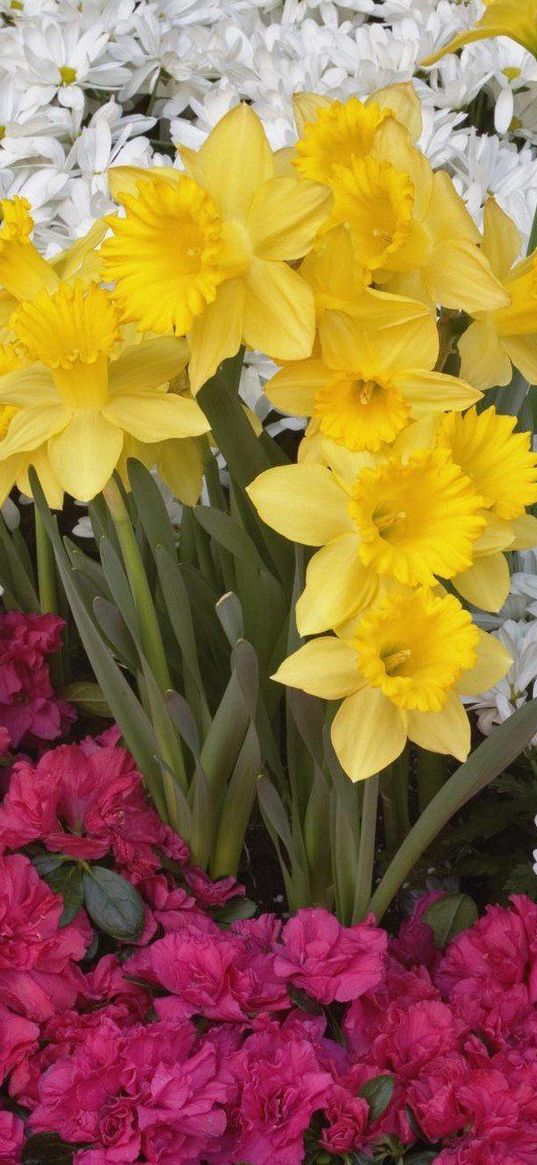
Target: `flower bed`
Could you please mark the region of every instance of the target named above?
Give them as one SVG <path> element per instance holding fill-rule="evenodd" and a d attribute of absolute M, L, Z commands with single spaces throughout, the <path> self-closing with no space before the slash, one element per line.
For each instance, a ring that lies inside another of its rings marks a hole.
<path fill-rule="evenodd" d="M 76 0 L 0 0 L 0 1165 L 534 1165 L 537 1158 L 537 880 L 531 863 L 537 802 L 537 162 L 537 0 Z"/>
<path fill-rule="evenodd" d="M 345 928 L 325 909 L 303 909 L 286 922 L 272 914 L 240 919 L 243 889 L 231 879 L 213 883 L 191 865 L 186 847 L 160 821 L 143 796 L 140 777 L 126 751 L 110 740 L 85 738 L 80 745 L 55 746 L 36 763 L 19 759 L 13 764 L 0 817 L 1 868 L 0 1063 L 6 1098 L 0 1114 L 0 1161 L 6 1165 L 27 1161 L 73 1160 L 74 1165 L 190 1165 L 236 1163 L 299 1165 L 303 1161 L 371 1160 L 438 1161 L 439 1165 L 517 1165 L 532 1162 L 537 1149 L 536 1058 L 537 905 L 519 895 L 508 908 L 489 907 L 484 917 L 441 949 L 423 915 L 442 894 L 425 896 L 394 940 L 372 920 Z M 77 901 L 76 880 L 98 878 L 103 872 L 124 878 L 142 915 L 133 925 L 129 895 L 115 908 L 86 892 L 86 909 Z M 114 939 L 123 925 L 135 935 Z"/>

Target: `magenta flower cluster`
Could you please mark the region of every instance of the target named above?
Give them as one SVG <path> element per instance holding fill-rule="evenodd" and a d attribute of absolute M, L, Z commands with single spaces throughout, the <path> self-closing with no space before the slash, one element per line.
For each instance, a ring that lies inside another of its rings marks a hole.
<path fill-rule="evenodd" d="M 43 750 L 45 743 L 64 731 L 72 715 L 51 690 L 45 656 L 58 647 L 61 622 L 53 619 L 9 614 L 0 618 L 6 649 L 0 663 L 0 752 L 7 777 L 0 826 L 0 1165 L 20 1165 L 26 1143 L 49 1133 L 71 1148 L 72 1165 L 302 1165 L 305 1161 L 394 1160 L 420 1145 L 438 1165 L 533 1165 L 537 1159 L 537 906 L 525 897 L 514 897 L 509 908 L 489 907 L 484 917 L 440 951 L 423 916 L 432 896 L 424 897 L 394 940 L 371 919 L 346 929 L 324 909 L 305 909 L 285 922 L 273 915 L 237 918 L 244 891 L 232 877 L 215 882 L 191 863 L 187 847 L 159 818 L 145 798 L 141 777 L 114 728 L 100 738 Z M 119 942 L 100 932 L 81 905 L 70 911 L 50 880 L 61 855 L 61 869 L 113 871 L 135 888 L 143 911 L 135 940 Z M 40 743 L 38 760 L 8 754 L 11 747 Z M 235 911 L 236 921 L 222 923 L 224 910 Z"/>
<path fill-rule="evenodd" d="M 23 614 L 16 611 L 0 612 L 0 743 L 10 741 L 15 748 L 22 744 L 26 747 L 40 746 L 44 742 L 54 741 L 63 736 L 75 718 L 74 708 L 55 693 L 51 685 L 47 657 L 59 650 L 64 621 L 55 615 Z"/>
<path fill-rule="evenodd" d="M 57 1134 L 73 1148 L 73 1165 L 299 1165 L 316 1150 L 330 1160 L 358 1150 L 374 1159 L 376 1148 L 390 1136 L 403 1146 L 433 1145 L 438 1165 L 529 1165 L 537 1160 L 537 906 L 520 896 L 507 908 L 489 908 L 486 916 L 439 953 L 423 917 L 424 901 L 394 941 L 371 920 L 346 929 L 325 909 L 304 909 L 286 923 L 269 914 L 221 926 L 213 912 L 241 892 L 232 878 L 216 883 L 191 866 L 185 845 L 162 823 L 146 801 L 132 758 L 109 737 L 56 747 L 35 762 L 17 760 L 0 813 L 0 1063 L 6 1101 L 0 1111 L 0 1164 L 20 1162 L 24 1138 L 44 1132 Z M 108 862 L 137 888 L 144 902 L 145 924 L 137 944 L 93 956 L 94 933 L 84 909 L 62 926 L 62 900 L 38 873 L 31 859 L 38 850 L 65 854 L 75 860 Z M 367 1085 L 381 1076 L 394 1082 L 390 1100 L 381 1115 L 375 1115 Z"/>

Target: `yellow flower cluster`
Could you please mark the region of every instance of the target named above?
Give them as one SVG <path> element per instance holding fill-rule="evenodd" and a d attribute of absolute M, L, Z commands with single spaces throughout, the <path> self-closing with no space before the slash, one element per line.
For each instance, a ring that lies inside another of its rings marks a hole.
<path fill-rule="evenodd" d="M 490 612 L 500 610 L 510 587 L 505 551 L 537 544 L 537 521 L 525 511 L 537 498 L 537 459 L 531 451 L 529 434 L 515 432 L 516 419 L 481 406 L 482 389 L 509 382 L 514 364 L 533 383 L 536 379 L 537 303 L 535 258 L 516 263 L 522 245 L 513 224 L 492 201 L 487 208 L 484 238 L 478 234 L 446 173 L 434 173 L 413 142 L 420 126 L 407 87 L 395 87 L 367 105 L 301 97 L 297 102 L 302 134 L 289 163 L 307 178 L 332 189 L 332 213 L 300 269 L 316 298 L 317 336 L 311 358 L 285 364 L 265 389 L 275 409 L 311 418 L 297 464 L 265 471 L 248 490 L 264 521 L 290 539 L 315 548 L 295 611 L 299 634 L 314 637 L 280 666 L 276 679 L 329 700 L 343 700 L 331 725 L 333 745 L 344 769 L 354 781 L 376 774 L 398 757 L 408 739 L 429 750 L 465 758 L 470 749 L 470 724 L 461 698 L 487 689 L 506 673 L 510 662 L 501 644 L 477 629 L 459 597 Z M 461 308 L 472 320 L 460 340 L 461 376 L 443 373 L 436 307 Z"/>
<path fill-rule="evenodd" d="M 20 198 L 1 204 L 0 271 L 4 347 L 0 357 L 0 501 L 15 482 L 25 490 L 29 464 L 36 466 L 50 502 L 60 504 L 63 489 L 87 501 L 132 454 L 159 468 L 180 498 L 192 502 L 200 491 L 201 465 L 193 438 L 208 432 L 208 421 L 180 376 L 188 363 L 189 388 L 194 396 L 241 344 L 263 351 L 281 365 L 266 391 L 275 408 L 310 420 L 297 464 L 270 469 L 248 487 L 263 521 L 287 537 L 315 548 L 295 613 L 300 634 L 314 637 L 280 667 L 277 679 L 342 704 L 333 719 L 332 740 L 344 769 L 356 781 L 379 771 L 396 758 L 409 738 L 427 749 L 466 757 L 471 729 L 460 697 L 481 692 L 504 675 L 510 662 L 500 644 L 478 630 L 459 598 L 486 610 L 499 610 L 509 590 L 506 551 L 537 545 L 537 521 L 525 512 L 537 499 L 537 464 L 528 435 L 515 431 L 515 420 L 483 406 L 483 390 L 510 382 L 513 366 L 532 382 L 537 382 L 537 270 L 535 255 L 520 261 L 520 238 L 508 217 L 491 200 L 481 236 L 446 172 L 434 172 L 418 145 L 422 113 L 412 85 L 394 85 L 367 100 L 332 101 L 308 93 L 296 96 L 297 143 L 274 154 L 255 113 L 243 104 L 224 116 L 198 152 L 182 150 L 180 167 L 111 170 L 110 187 L 121 209 L 67 252 L 47 263 L 32 245 L 30 207 Z M 443 370 L 458 340 L 460 376 Z M 490 0 L 490 15 L 509 5 Z"/>
<path fill-rule="evenodd" d="M 127 457 L 137 457 L 149 465 L 157 463 L 176 494 L 192 504 L 198 499 L 201 480 L 201 460 L 191 438 L 207 432 L 210 425 L 192 398 L 169 391 L 169 382 L 185 368 L 189 351 L 185 340 L 178 337 L 152 337 L 142 343 L 126 329 L 113 295 L 99 284 L 101 258 L 96 249 L 107 229 L 100 223 L 83 239 L 49 263 L 37 251 L 30 239 L 33 224 L 28 203 L 20 197 L 0 203 L 1 216 L 0 235 L 0 317 L 5 343 L 0 349 L 0 503 L 15 485 L 29 494 L 28 469 L 34 465 L 50 505 L 60 507 L 64 490 L 81 500 L 91 500 L 107 483 L 116 467 L 123 468 Z"/>

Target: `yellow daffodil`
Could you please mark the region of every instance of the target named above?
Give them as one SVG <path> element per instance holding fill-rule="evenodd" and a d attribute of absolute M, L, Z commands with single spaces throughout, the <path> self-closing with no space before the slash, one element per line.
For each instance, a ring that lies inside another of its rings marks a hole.
<path fill-rule="evenodd" d="M 394 84 L 376 91 L 364 103 L 354 96 L 343 102 L 312 93 L 296 93 L 293 99 L 295 118 L 300 138 L 290 156 L 291 164 L 305 177 L 331 187 L 335 176 L 334 166 L 348 166 L 352 158 L 365 158 L 371 151 L 377 130 L 387 118 L 394 118 L 405 127 L 413 142 L 418 139 L 422 130 L 421 104 L 411 82 Z"/>
<path fill-rule="evenodd" d="M 340 626 L 370 604 L 379 588 L 397 583 L 434 585 L 436 578 L 449 579 L 472 566 L 473 546 L 487 524 L 481 512 L 482 501 L 469 480 L 452 461 L 447 450 L 430 449 L 412 452 L 404 461 L 399 455 L 377 460 L 370 455 L 340 456 L 335 446 L 334 472 L 320 462 L 306 461 L 265 471 L 247 489 L 263 521 L 289 539 L 319 548 L 308 564 L 305 589 L 296 606 L 297 627 L 304 636 Z"/>
<path fill-rule="evenodd" d="M 109 293 L 93 284 L 85 290 L 81 283 L 63 286 L 51 295 L 41 292 L 33 301 L 22 304 L 11 321 L 16 340 L 28 358 L 38 362 L 0 378 L 0 402 L 16 406 L 19 411 L 11 419 L 6 437 L 0 443 L 0 460 L 39 449 L 46 443 L 52 469 L 63 489 L 81 500 L 90 500 L 108 481 L 122 453 L 125 433 L 143 443 L 156 443 L 166 439 L 200 435 L 208 429 L 206 419 L 194 401 L 167 392 L 167 386 L 184 355 L 185 343 L 175 338 L 157 338 L 122 350 L 114 360 L 115 350 L 120 348 L 120 323 L 118 313 Z"/>
<path fill-rule="evenodd" d="M 485 207 L 483 252 L 487 255 L 492 268 L 509 296 L 509 306 L 493 311 L 473 311 L 474 320 L 459 341 L 458 347 L 461 358 L 461 374 L 481 389 L 508 384 L 511 380 L 513 364 L 531 384 L 537 383 L 537 252 L 518 263 L 522 245 L 520 236 L 514 224 L 493 199 L 489 199 Z"/>
<path fill-rule="evenodd" d="M 440 420 L 436 435 L 437 446 L 448 450 L 453 460 L 471 480 L 475 489 L 482 496 L 487 525 L 474 547 L 474 562 L 467 570 L 453 579 L 453 585 L 468 602 L 490 611 L 499 611 L 508 597 L 510 586 L 510 572 L 504 551 L 534 548 L 537 544 L 537 520 L 524 509 L 537 501 L 537 456 L 531 451 L 531 434 L 515 432 L 516 417 L 498 415 L 492 406 L 478 414 L 473 408 L 462 416 L 451 414 Z"/>
<path fill-rule="evenodd" d="M 45 288 L 54 291 L 58 284 L 58 278 L 50 264 L 40 255 L 30 239 L 34 224 L 27 199 L 16 197 L 10 200 L 0 201 L 0 285 L 7 291 L 8 295 L 16 299 L 31 298 Z"/>
<path fill-rule="evenodd" d="M 354 160 L 351 170 L 341 174 L 340 192 L 335 194 L 334 218 L 348 223 L 358 259 L 373 272 L 375 281 L 391 290 L 446 307 L 467 310 L 494 310 L 508 305 L 510 298 L 493 272 L 486 255 L 479 249 L 480 235 L 450 177 L 443 171 L 433 173 L 427 158 L 410 142 L 407 132 L 393 119 L 387 119 L 378 130 L 371 155 L 361 161 Z"/>
<path fill-rule="evenodd" d="M 473 546 L 473 563 L 465 570 L 451 578 L 452 585 L 466 601 L 485 610 L 496 612 L 503 606 L 510 589 L 510 573 L 505 551 L 532 549 L 537 545 L 537 520 L 524 509 L 537 500 L 537 456 L 531 450 L 531 434 L 514 432 L 516 418 L 497 414 L 492 406 L 479 413 L 473 408 L 462 414 L 450 413 L 442 417 L 430 415 L 407 427 L 394 446 L 403 459 L 434 446 L 445 451 L 471 482 L 475 491 L 482 499 L 482 514 L 486 524 Z M 336 465 L 350 482 L 357 468 L 350 457 L 344 465 L 336 450 L 325 443 L 320 446 L 308 437 L 302 457 Z"/>
<path fill-rule="evenodd" d="M 68 280 L 75 277 L 97 278 L 99 261 L 96 247 L 105 235 L 106 227 L 102 222 L 95 223 L 87 235 L 49 261 L 43 258 L 31 240 L 34 225 L 30 205 L 26 199 L 17 196 L 0 202 L 0 326 L 6 327 L 18 301 L 31 299 L 44 290 L 51 292 L 58 290 L 61 280 Z"/>
<path fill-rule="evenodd" d="M 427 308 L 419 302 L 380 293 L 370 292 L 354 301 L 353 316 L 330 310 L 325 311 L 320 322 L 322 357 L 288 365 L 270 381 L 265 390 L 270 401 L 280 411 L 315 418 L 322 433 L 352 450 L 379 450 L 382 444 L 392 442 L 411 417 L 418 417 L 424 413 L 468 408 L 481 394 L 462 380 L 433 370 L 438 356 L 438 335 L 435 322 Z"/>
<path fill-rule="evenodd" d="M 530 52 L 537 56 L 537 0 L 483 0 L 487 9 L 474 27 L 457 35 L 444 46 L 421 62 L 422 66 L 431 66 L 447 53 L 451 53 L 474 41 L 500 36 L 508 37 L 516 41 Z"/>
<path fill-rule="evenodd" d="M 405 588 L 387 595 L 362 617 L 351 639 L 327 637 L 312 640 L 283 662 L 273 678 L 280 682 L 328 700 L 343 700 L 331 727 L 332 742 L 343 769 L 354 782 L 379 773 L 400 755 L 408 739 L 431 751 L 465 759 L 470 749 L 470 724 L 460 698 L 485 691 L 505 676 L 511 661 L 502 644 L 479 630 L 454 596 L 441 596 L 422 588 L 411 592 Z"/>
<path fill-rule="evenodd" d="M 243 104 L 230 111 L 215 127 L 198 153 L 184 152 L 189 175 L 170 170 L 140 176 L 135 193 L 121 194 L 121 174 L 114 176 L 117 199 L 126 209 L 126 218 L 109 218 L 115 236 L 105 243 L 107 278 L 116 281 L 116 296 L 128 319 L 136 321 L 142 331 L 189 333 L 191 350 L 190 381 L 195 393 L 214 372 L 221 361 L 236 352 L 242 342 L 281 361 L 306 357 L 312 350 L 314 335 L 314 309 L 312 291 L 288 264 L 305 256 L 328 213 L 330 194 L 317 184 L 288 176 L 276 177 L 274 158 L 258 116 Z"/>
<path fill-rule="evenodd" d="M 306 104 L 302 138 L 296 145 L 295 168 L 327 186 L 333 193 L 333 211 L 324 229 L 344 224 L 349 228 L 358 264 L 380 284 L 392 283 L 389 289 L 447 307 L 468 310 L 494 310 L 508 305 L 509 298 L 492 271 L 486 256 L 479 249 L 480 235 L 447 173 L 434 173 L 424 155 L 413 145 L 408 129 L 397 116 L 373 102 L 366 107 L 354 99 L 342 105 Z"/>

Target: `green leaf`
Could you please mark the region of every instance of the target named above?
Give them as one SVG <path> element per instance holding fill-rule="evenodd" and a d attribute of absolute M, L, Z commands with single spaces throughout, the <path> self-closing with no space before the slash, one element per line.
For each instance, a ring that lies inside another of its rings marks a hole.
<path fill-rule="evenodd" d="M 421 1149 L 416 1152 L 411 1152 L 409 1156 L 405 1156 L 405 1165 L 430 1165 L 438 1159 L 439 1153 L 438 1149 L 429 1149 L 421 1150 Z"/>
<path fill-rule="evenodd" d="M 19 555 L 7 528 L 4 519 L 0 513 L 0 546 L 3 552 L 2 577 L 0 581 L 13 595 L 22 610 L 30 612 L 39 612 L 40 608 L 39 599 L 33 582 L 27 574 L 26 566 Z"/>
<path fill-rule="evenodd" d="M 478 917 L 477 907 L 472 898 L 465 894 L 453 893 L 445 896 L 431 904 L 421 918 L 433 929 L 435 944 L 438 949 L 443 949 L 457 934 L 473 925 Z"/>
<path fill-rule="evenodd" d="M 148 543 L 154 556 L 158 545 L 162 547 L 171 557 L 175 557 L 176 551 L 176 536 L 161 493 L 152 475 L 142 463 L 134 459 L 128 459 L 127 466 L 135 506 Z"/>
<path fill-rule="evenodd" d="M 199 664 L 194 626 L 187 588 L 175 554 L 171 555 L 163 546 L 157 546 L 155 550 L 155 559 L 164 601 L 171 626 L 182 655 L 184 669 L 189 671 L 200 692 L 203 690 Z"/>
<path fill-rule="evenodd" d="M 215 608 L 216 614 L 229 642 L 231 647 L 235 647 L 236 643 L 240 640 L 244 638 L 244 622 L 241 604 L 236 594 L 229 592 L 221 597 L 218 601 Z"/>
<path fill-rule="evenodd" d="M 102 692 L 122 731 L 127 746 L 144 776 L 157 805 L 163 809 L 161 798 L 161 776 L 154 759 L 155 745 L 152 727 L 139 702 L 98 632 L 93 619 L 79 595 L 72 570 L 59 534 L 57 524 L 48 507 L 35 471 L 29 470 L 33 495 L 52 543 L 61 580 L 75 620 L 79 634 Z"/>
<path fill-rule="evenodd" d="M 255 800 L 257 779 L 262 769 L 262 764 L 259 743 L 254 725 L 250 724 L 245 736 L 236 764 L 227 789 L 219 820 L 217 837 L 212 850 L 210 867 L 211 877 L 237 874 L 247 829 Z"/>
<path fill-rule="evenodd" d="M 51 872 L 61 867 L 68 859 L 62 855 L 58 854 L 43 853 L 37 855 L 32 858 L 32 862 L 39 875 L 44 878 Z"/>
<path fill-rule="evenodd" d="M 220 925 L 224 926 L 229 925 L 233 922 L 253 918 L 257 911 L 257 904 L 250 899 L 237 897 L 226 904 L 222 907 L 212 911 L 212 916 Z"/>
<path fill-rule="evenodd" d="M 102 597 L 98 596 L 93 599 L 92 607 L 95 618 L 118 658 L 122 661 L 134 675 L 139 668 L 139 660 L 137 649 L 126 624 L 122 616 L 114 604 Z"/>
<path fill-rule="evenodd" d="M 196 759 L 199 757 L 200 747 L 200 741 L 198 729 L 189 707 L 184 697 L 175 691 L 170 689 L 165 694 L 164 698 L 169 715 L 180 735 Z"/>
<path fill-rule="evenodd" d="M 81 710 L 91 715 L 111 719 L 113 716 L 98 684 L 88 681 L 78 681 L 66 685 L 62 691 L 62 696 Z"/>
<path fill-rule="evenodd" d="M 198 522 L 206 532 L 235 557 L 242 559 L 258 572 L 266 569 L 264 562 L 246 531 L 225 512 L 208 506 L 196 506 L 193 511 Z"/>
<path fill-rule="evenodd" d="M 292 1003 L 302 1011 L 307 1014 L 312 1015 L 324 1015 L 323 1009 L 320 1003 L 309 995 L 303 990 L 288 982 L 287 987 L 287 992 Z"/>
<path fill-rule="evenodd" d="M 103 536 L 100 541 L 99 548 L 104 574 L 116 607 L 127 627 L 137 647 L 140 642 L 140 632 L 139 621 L 132 593 L 124 567 L 117 551 L 111 540 Z"/>
<path fill-rule="evenodd" d="M 24 1144 L 22 1156 L 23 1165 L 71 1165 L 75 1152 L 79 1152 L 84 1146 L 80 1144 L 70 1145 L 65 1142 L 55 1133 L 39 1133 L 28 1138 Z"/>
<path fill-rule="evenodd" d="M 505 770 L 528 745 L 537 731 L 537 699 L 532 699 L 494 730 L 449 779 L 423 812 L 400 847 L 372 897 L 369 907 L 379 921 L 414 866 L 440 831 L 458 811 Z"/>
<path fill-rule="evenodd" d="M 371 1123 L 377 1121 L 383 1114 L 387 1108 L 392 1098 L 394 1087 L 394 1078 L 388 1074 L 384 1074 L 370 1079 L 363 1085 L 359 1091 L 358 1095 L 367 1101 L 369 1105 L 370 1113 L 369 1118 Z"/>
<path fill-rule="evenodd" d="M 96 926 L 110 936 L 122 941 L 135 941 L 143 930 L 144 916 L 142 899 L 134 887 L 114 871 L 101 866 L 93 866 L 83 876 L 84 902 L 89 915 Z"/>
<path fill-rule="evenodd" d="M 73 920 L 83 904 L 84 897 L 83 884 L 83 868 L 79 862 L 63 862 L 62 864 L 41 875 L 54 892 L 62 895 L 64 907 L 60 920 L 60 926 L 64 927 Z"/>

